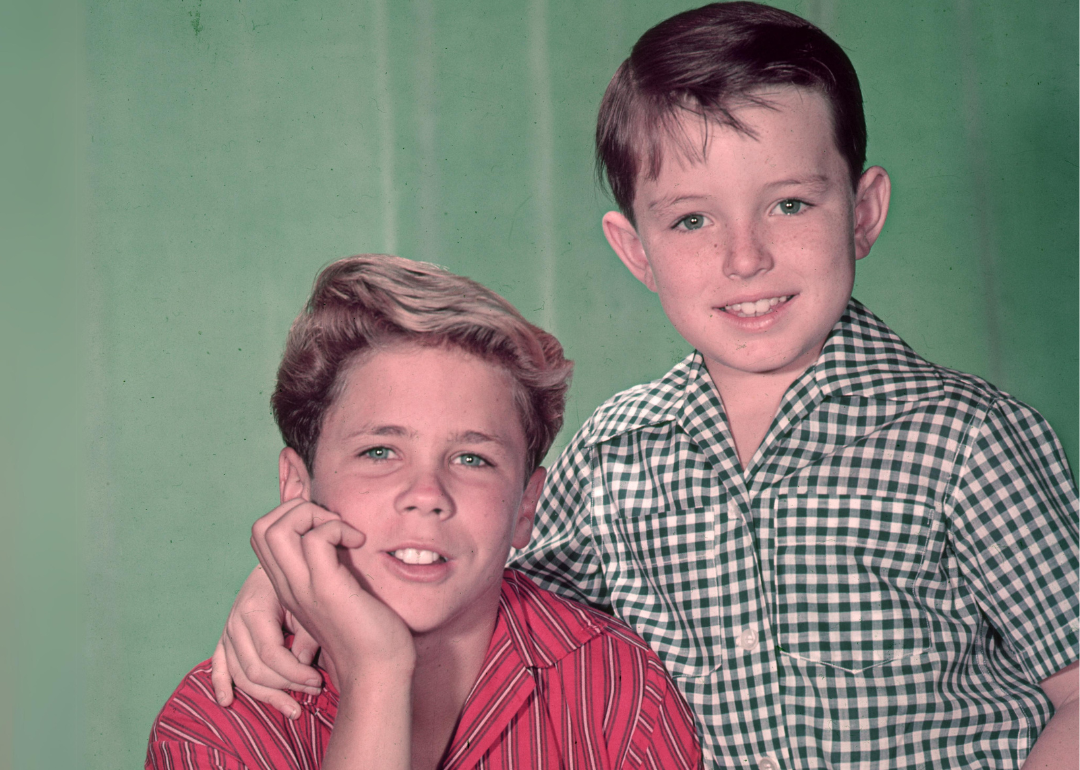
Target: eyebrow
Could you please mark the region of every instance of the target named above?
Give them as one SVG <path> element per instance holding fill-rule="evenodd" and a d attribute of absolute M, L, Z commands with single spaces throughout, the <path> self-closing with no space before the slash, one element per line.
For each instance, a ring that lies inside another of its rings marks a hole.
<path fill-rule="evenodd" d="M 823 174 L 810 174 L 805 177 L 782 179 L 766 183 L 764 187 L 768 190 L 785 187 L 803 187 L 818 191 L 824 190 L 830 182 L 830 176 Z M 650 202 L 647 206 L 648 210 L 655 212 L 662 211 L 690 202 L 709 200 L 713 197 L 706 194 L 690 194 L 685 195 L 666 197 Z"/>
<path fill-rule="evenodd" d="M 651 211 L 659 211 L 674 207 L 690 201 L 697 201 L 711 199 L 712 196 L 701 194 L 703 195 L 686 195 L 662 198 L 648 204 L 647 208 Z"/>
<path fill-rule="evenodd" d="M 462 433 L 454 434 L 450 437 L 454 443 L 493 443 L 502 446 L 507 444 L 506 440 L 500 435 L 491 435 L 478 431 L 470 430 Z"/>
<path fill-rule="evenodd" d="M 411 431 L 402 426 L 394 425 L 369 425 L 362 426 L 356 430 L 349 433 L 345 438 L 349 440 L 365 436 L 382 437 L 403 437 L 412 438 L 417 435 L 416 431 Z M 451 434 L 449 439 L 453 443 L 492 443 L 502 446 L 507 446 L 507 441 L 500 435 L 490 435 L 480 431 L 468 430 L 462 432 Z"/>
<path fill-rule="evenodd" d="M 416 434 L 401 426 L 393 425 L 374 425 L 368 424 L 361 427 L 349 435 L 350 438 L 357 436 L 369 435 L 374 436 L 407 436 Z"/>
<path fill-rule="evenodd" d="M 823 174 L 813 174 L 802 178 L 792 178 L 774 181 L 764 185 L 768 189 L 772 189 L 780 187 L 796 186 L 809 187 L 815 189 L 821 189 L 826 188 L 830 180 L 830 176 Z"/>

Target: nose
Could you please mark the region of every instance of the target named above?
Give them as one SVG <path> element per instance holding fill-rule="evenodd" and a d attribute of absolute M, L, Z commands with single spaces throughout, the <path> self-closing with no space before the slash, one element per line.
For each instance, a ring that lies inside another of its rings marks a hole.
<path fill-rule="evenodd" d="M 438 469 L 428 468 L 416 468 L 409 478 L 397 501 L 397 505 L 399 513 L 418 513 L 424 515 L 435 515 L 443 519 L 452 516 L 454 512 L 453 500 Z"/>
<path fill-rule="evenodd" d="M 724 273 L 728 278 L 746 280 L 768 271 L 773 267 L 773 259 L 769 249 L 757 228 L 745 221 L 732 223 L 726 230 L 724 243 L 719 245 L 722 255 Z"/>

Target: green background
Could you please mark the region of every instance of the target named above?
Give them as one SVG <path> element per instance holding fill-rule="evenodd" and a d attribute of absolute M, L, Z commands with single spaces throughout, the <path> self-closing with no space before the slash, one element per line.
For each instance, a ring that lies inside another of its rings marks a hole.
<path fill-rule="evenodd" d="M 285 334 L 320 265 L 350 253 L 381 251 L 433 261 L 488 284 L 558 335 L 578 365 L 566 424 L 573 430 L 610 393 L 661 374 L 686 351 L 650 294 L 627 274 L 604 242 L 598 221 L 609 203 L 592 178 L 591 137 L 596 108 L 607 80 L 644 29 L 691 4 L 651 0 L 324 0 L 160 0 L 90 0 L 6 9 L 1 54 L 32 74 L 4 73 L 5 85 L 24 106 L 10 116 L 5 161 L 18 183 L 5 191 L 5 313 L 8 404 L 0 481 L 9 489 L 3 584 L 16 629 L 5 672 L 12 691 L 0 717 L 15 768 L 139 767 L 150 723 L 184 672 L 209 654 L 236 589 L 255 561 L 247 543 L 249 523 L 276 503 L 276 455 L 280 446 L 267 401 Z M 855 293 L 929 359 L 986 377 L 1041 410 L 1058 430 L 1074 468 L 1078 453 L 1077 314 L 1077 3 L 820 0 L 777 3 L 818 23 L 846 48 L 862 79 L 870 134 L 869 159 L 891 171 L 894 189 L 889 222 L 872 255 L 860 264 Z"/>

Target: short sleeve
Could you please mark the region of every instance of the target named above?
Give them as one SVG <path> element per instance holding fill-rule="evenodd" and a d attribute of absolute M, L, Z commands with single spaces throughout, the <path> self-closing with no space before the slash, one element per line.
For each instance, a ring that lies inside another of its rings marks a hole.
<path fill-rule="evenodd" d="M 184 741 L 151 741 L 148 748 L 145 766 L 147 770 L 247 770 L 249 769 L 234 757 L 216 750 L 212 747 Z"/>
<path fill-rule="evenodd" d="M 691 770 L 702 767 L 702 756 L 693 714 L 657 658 L 650 654 L 650 666 L 645 685 L 645 698 L 640 716 L 626 755 L 624 768 Z"/>
<path fill-rule="evenodd" d="M 528 546 L 511 554 L 510 566 L 526 573 L 542 586 L 560 595 L 609 611 L 610 606 L 599 557 L 595 547 L 590 524 L 592 481 L 595 454 L 586 441 L 588 422 L 575 436 L 550 469 L 537 511 L 532 539 Z"/>
<path fill-rule="evenodd" d="M 957 481 L 949 523 L 965 581 L 973 591 L 983 611 L 1015 659 L 1035 683 L 1041 681 L 1077 660 L 1078 636 L 1077 597 L 1078 545 L 1078 492 L 1056 435 L 1037 411 L 1006 397 L 993 403 L 980 425 L 974 425 L 970 450 Z"/>
<path fill-rule="evenodd" d="M 148 744 L 145 766 L 148 770 L 249 770 L 231 747 L 227 735 L 228 728 L 221 716 L 224 711 L 216 703 L 209 688 L 209 661 L 205 661 L 187 675 L 166 703 L 153 725 Z"/>

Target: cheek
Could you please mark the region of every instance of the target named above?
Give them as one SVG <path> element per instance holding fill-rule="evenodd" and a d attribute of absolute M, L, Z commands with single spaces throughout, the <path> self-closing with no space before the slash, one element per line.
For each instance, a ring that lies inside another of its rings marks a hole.
<path fill-rule="evenodd" d="M 715 273 L 720 268 L 708 259 L 701 251 L 697 250 L 671 258 L 661 257 L 653 262 L 653 275 L 656 286 L 656 291 L 662 303 L 671 303 L 671 310 L 678 310 L 677 304 L 681 298 L 693 297 L 701 292 L 706 287 L 716 283 Z"/>
<path fill-rule="evenodd" d="M 378 587 L 372 584 L 369 577 L 375 573 L 371 566 L 371 560 L 379 557 L 375 551 L 360 549 L 339 549 L 339 560 L 351 573 L 366 591 L 378 596 Z"/>
<path fill-rule="evenodd" d="M 475 534 L 478 548 L 483 548 L 485 543 L 489 547 L 485 549 L 494 552 L 506 546 L 512 538 L 521 498 L 510 494 L 495 494 L 481 501 L 482 507 L 477 510 L 485 511 L 475 519 Z"/>

